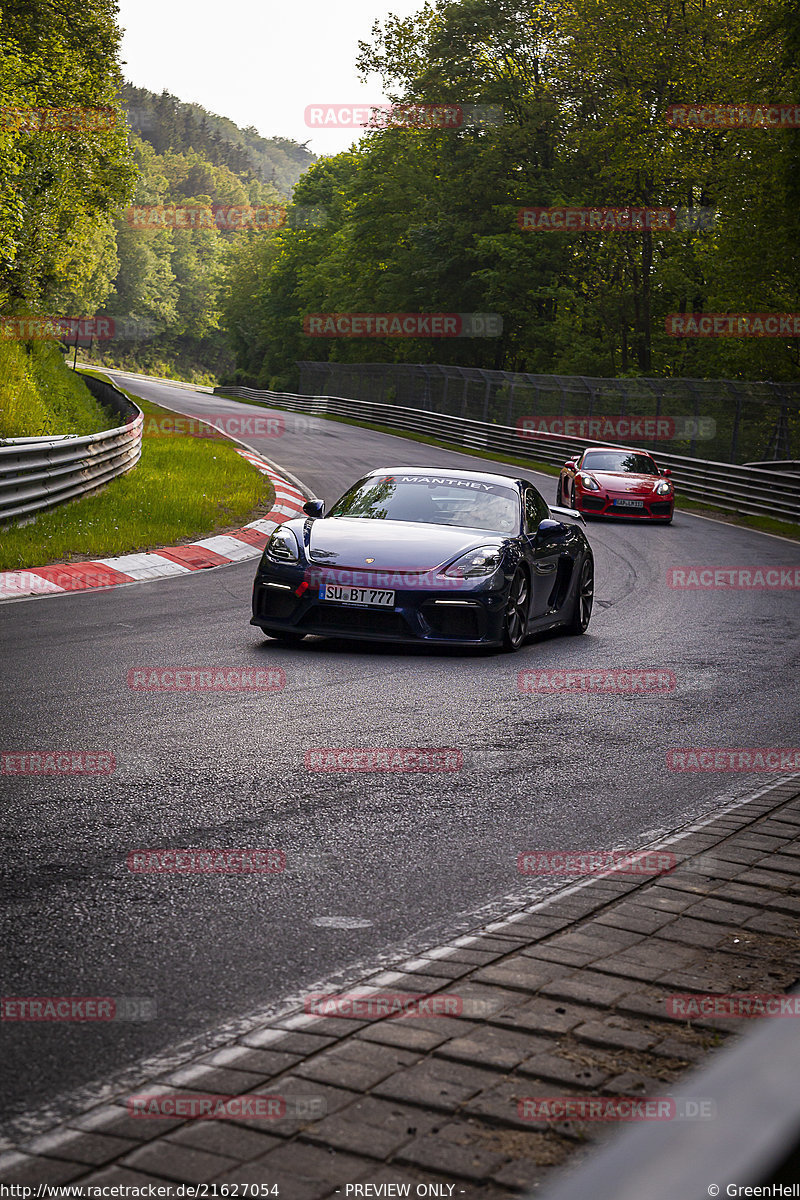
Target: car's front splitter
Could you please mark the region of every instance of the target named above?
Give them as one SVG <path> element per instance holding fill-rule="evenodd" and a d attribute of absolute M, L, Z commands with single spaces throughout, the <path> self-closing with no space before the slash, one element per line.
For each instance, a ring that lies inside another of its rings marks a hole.
<path fill-rule="evenodd" d="M 426 635 L 377 633 L 363 630 L 348 630 L 324 627 L 305 626 L 301 628 L 289 625 L 267 624 L 252 617 L 250 624 L 259 627 L 266 634 L 279 634 L 284 633 L 305 634 L 336 639 L 359 640 L 408 645 L 427 645 L 439 647 L 493 647 L 502 645 L 502 637 L 471 639 Z"/>

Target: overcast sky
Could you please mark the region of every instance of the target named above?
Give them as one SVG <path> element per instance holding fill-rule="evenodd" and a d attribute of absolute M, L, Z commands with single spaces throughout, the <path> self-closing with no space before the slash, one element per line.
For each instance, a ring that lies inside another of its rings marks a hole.
<path fill-rule="evenodd" d="M 373 21 L 383 20 L 390 11 L 403 18 L 422 7 L 422 0 L 387 0 L 388 8 L 382 8 L 382 0 L 348 0 L 341 6 L 326 0 L 239 0 L 235 3 L 198 4 L 184 0 L 119 0 L 119 20 L 124 32 L 121 55 L 125 76 L 132 84 L 159 93 L 165 89 L 186 102 L 194 102 L 245 127 L 253 125 L 263 136 L 286 136 L 307 145 L 316 154 L 344 151 L 359 134 L 358 130 L 309 128 L 304 117 L 308 105 L 338 105 L 379 103 L 386 100 L 374 75 L 367 86 L 359 84 L 355 68 L 359 39 L 370 40 Z"/>

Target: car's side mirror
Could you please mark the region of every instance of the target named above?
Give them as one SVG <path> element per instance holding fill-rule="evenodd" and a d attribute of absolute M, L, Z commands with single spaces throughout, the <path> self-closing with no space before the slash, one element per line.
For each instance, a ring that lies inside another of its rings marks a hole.
<path fill-rule="evenodd" d="M 660 469 L 660 473 L 662 476 L 671 477 L 671 469 L 667 468 Z"/>
<path fill-rule="evenodd" d="M 565 468 L 573 470 L 577 470 L 577 462 L 574 460 L 569 460 L 564 464 Z"/>
<path fill-rule="evenodd" d="M 551 518 L 545 518 L 538 525 L 535 536 L 538 538 L 545 539 L 551 534 L 562 531 L 564 527 L 563 523 Z"/>
<path fill-rule="evenodd" d="M 310 500 L 303 505 L 303 512 L 313 518 L 318 518 L 323 516 L 324 512 L 324 502 L 320 500 Z"/>

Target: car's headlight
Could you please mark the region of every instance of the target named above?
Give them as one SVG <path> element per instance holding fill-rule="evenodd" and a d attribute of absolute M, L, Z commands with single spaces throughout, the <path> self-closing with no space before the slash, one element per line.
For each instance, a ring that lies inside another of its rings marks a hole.
<path fill-rule="evenodd" d="M 265 550 L 267 557 L 275 561 L 284 562 L 299 562 L 299 548 L 296 537 L 292 531 L 279 525 L 274 531 L 271 536 Z"/>
<path fill-rule="evenodd" d="M 662 480 L 655 484 L 654 490 L 657 494 L 664 495 L 669 494 L 672 486 L 671 483 L 666 480 Z"/>
<path fill-rule="evenodd" d="M 581 472 L 579 478 L 584 488 L 588 490 L 600 490 L 599 485 L 593 477 L 585 473 Z"/>
<path fill-rule="evenodd" d="M 461 556 L 441 573 L 446 576 L 464 578 L 484 577 L 490 575 L 501 565 L 501 553 L 499 548 L 491 546 L 484 546 L 470 551 Z"/>

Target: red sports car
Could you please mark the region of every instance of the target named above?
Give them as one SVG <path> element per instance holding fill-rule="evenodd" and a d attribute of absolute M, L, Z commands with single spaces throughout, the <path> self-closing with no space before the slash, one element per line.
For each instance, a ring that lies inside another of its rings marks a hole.
<path fill-rule="evenodd" d="M 581 455 L 566 462 L 560 473 L 555 504 L 566 505 L 586 515 L 613 516 L 654 520 L 667 524 L 672 521 L 674 506 L 674 492 L 669 469 L 660 470 L 651 456 L 645 452 L 625 448 L 600 447 L 586 449 Z"/>

